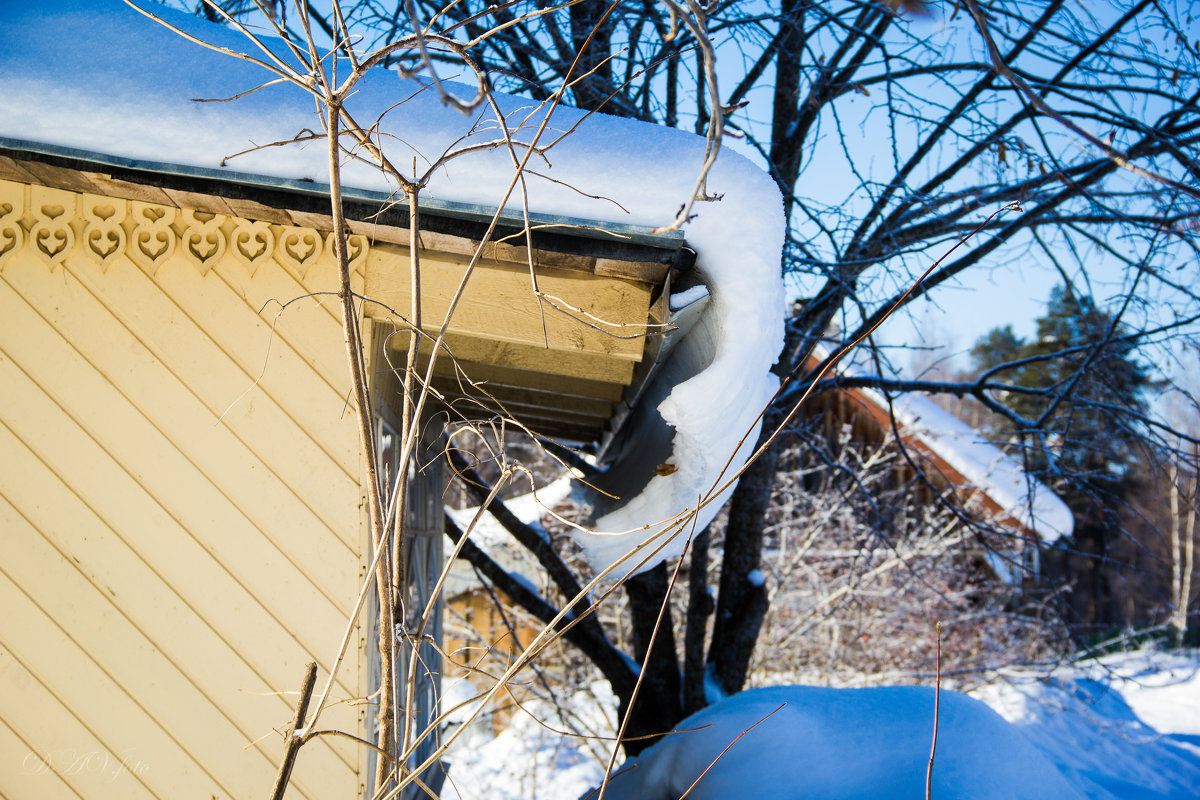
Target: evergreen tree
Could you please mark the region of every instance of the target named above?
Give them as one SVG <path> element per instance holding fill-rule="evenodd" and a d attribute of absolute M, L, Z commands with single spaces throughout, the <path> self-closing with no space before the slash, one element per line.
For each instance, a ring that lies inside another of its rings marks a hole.
<path fill-rule="evenodd" d="M 1046 313 L 1037 320 L 1036 337 L 1028 341 L 1016 336 L 1010 325 L 993 329 L 976 343 L 971 354 L 977 374 L 1013 387 L 1002 400 L 1023 420 L 996 422 L 996 433 L 1003 431 L 1022 446 L 1024 460 L 1073 510 L 1076 528 L 1067 548 L 1054 550 L 1046 561 L 1049 577 L 1073 587 L 1068 599 L 1068 622 L 1084 635 L 1126 622 L 1121 613 L 1118 566 L 1111 558 L 1112 549 L 1122 536 L 1122 516 L 1138 463 L 1136 422 L 1145 410 L 1144 391 L 1151 383 L 1146 368 L 1135 359 L 1136 340 L 1107 312 L 1097 308 L 1091 297 L 1079 295 L 1068 287 L 1057 287 L 1051 294 Z"/>

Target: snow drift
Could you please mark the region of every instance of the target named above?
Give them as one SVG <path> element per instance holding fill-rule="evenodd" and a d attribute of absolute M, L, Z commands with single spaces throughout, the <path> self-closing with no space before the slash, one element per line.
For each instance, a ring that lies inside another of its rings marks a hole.
<path fill-rule="evenodd" d="M 1082 796 L 1096 800 L 1192 800 L 1200 795 L 1200 651 L 1161 652 L 1153 649 L 1061 664 L 1049 677 L 1043 669 L 1004 669 L 972 694 L 1007 720 L 1007 724 L 957 693 L 944 693 L 933 797 L 1021 797 L 1022 786 L 1049 800 Z M 680 725 L 682 730 L 701 718 L 713 727 L 672 736 L 646 752 L 613 782 L 606 798 L 662 797 L 658 792 L 674 790 L 676 798 L 728 744 L 785 701 L 789 703 L 731 747 L 687 798 L 723 796 L 710 781 L 742 775 L 747 783 L 726 796 L 772 800 L 795 798 L 922 798 L 933 718 L 931 689 L 842 690 L 782 687 L 737 695 Z M 458 744 L 448 757 L 453 765 L 445 796 L 463 800 L 522 800 L 530 796 L 596 798 L 590 789 L 600 783 L 607 758 L 594 758 L 595 740 L 557 734 L 533 718 L 521 716 L 496 739 L 484 731 Z M 588 718 L 588 735 L 615 736 L 616 719 L 595 727 L 598 707 L 616 708 L 605 693 L 586 692 L 529 703 L 530 714 L 548 722 L 560 714 Z M 963 788 L 945 788 L 940 772 L 952 757 L 968 776 Z M 996 788 L 980 787 L 977 782 L 988 776 L 1003 782 Z M 1038 754 L 1032 761 L 1016 735 L 1026 740 Z M 1072 789 L 1061 795 L 1063 778 Z"/>

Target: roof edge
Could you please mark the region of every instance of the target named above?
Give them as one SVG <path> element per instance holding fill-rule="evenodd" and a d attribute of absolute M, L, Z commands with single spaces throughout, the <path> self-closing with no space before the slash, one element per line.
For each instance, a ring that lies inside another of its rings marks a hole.
<path fill-rule="evenodd" d="M 329 185 L 313 181 L 164 162 L 138 160 L 92 151 L 0 136 L 0 155 L 18 159 L 31 159 L 79 171 L 103 170 L 130 182 L 211 194 L 230 194 L 214 190 L 214 186 L 240 188 L 238 196 L 276 207 L 328 212 Z M 564 242 L 585 239 L 622 252 L 607 257 L 666 262 L 686 271 L 693 259 L 682 232 L 657 233 L 649 227 L 544 214 L 529 213 L 536 246 L 554 250 L 575 250 Z M 487 206 L 421 197 L 420 206 L 425 227 L 438 232 L 461 233 L 467 228 L 481 236 L 496 215 L 496 210 Z M 408 200 L 384 192 L 346 187 L 342 191 L 349 217 L 360 219 L 373 219 L 400 227 L 408 227 Z M 496 239 L 525 227 L 522 213 L 500 211 Z"/>

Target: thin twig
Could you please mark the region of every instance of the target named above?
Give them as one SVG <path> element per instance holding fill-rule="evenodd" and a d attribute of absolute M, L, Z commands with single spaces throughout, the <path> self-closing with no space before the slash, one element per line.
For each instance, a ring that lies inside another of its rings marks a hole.
<path fill-rule="evenodd" d="M 678 800 L 683 800 L 720 760 L 729 750 L 751 731 L 786 706 L 786 703 L 781 703 L 778 707 L 746 729 L 725 747 L 722 751 L 689 786 L 680 796 Z"/>
<path fill-rule="evenodd" d="M 984 41 L 995 70 L 1006 78 L 1040 112 L 1056 121 L 1103 153 L 1108 158 L 1120 167 L 1140 176 L 1167 186 L 1200 200 L 1200 190 L 1179 182 L 1155 172 L 1139 167 L 1131 162 L 1128 156 L 1100 138 L 1082 128 L 1067 117 L 1050 107 L 1041 96 L 1034 92 L 1025 80 L 1008 67 L 992 39 L 986 19 L 975 0 L 963 0 Z"/>
<path fill-rule="evenodd" d="M 937 746 L 940 715 L 941 651 L 941 623 L 939 620 L 936 624 L 936 644 L 935 667 L 936 673 L 934 715 L 931 749 L 928 762 L 926 778 L 925 795 L 926 800 L 932 800 L 932 779 Z"/>

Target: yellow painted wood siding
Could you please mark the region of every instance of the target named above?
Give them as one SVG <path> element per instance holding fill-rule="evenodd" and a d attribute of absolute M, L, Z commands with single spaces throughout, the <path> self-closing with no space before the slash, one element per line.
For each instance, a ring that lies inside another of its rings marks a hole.
<path fill-rule="evenodd" d="M 289 724 L 305 662 L 318 661 L 322 683 L 357 593 L 364 546 L 360 507 L 359 456 L 335 298 L 305 294 L 334 291 L 337 279 L 321 233 L 162 206 L 0 181 L 0 617 L 0 797 L 263 798 L 271 785 L 282 749 L 277 730 Z M 348 798 L 359 792 L 361 752 L 325 736 L 302 750 L 289 797 Z M 334 686 L 336 698 L 350 700 L 363 694 L 360 650 L 354 647 Z M 345 702 L 328 711 L 321 724 L 360 734 L 360 707 Z"/>

